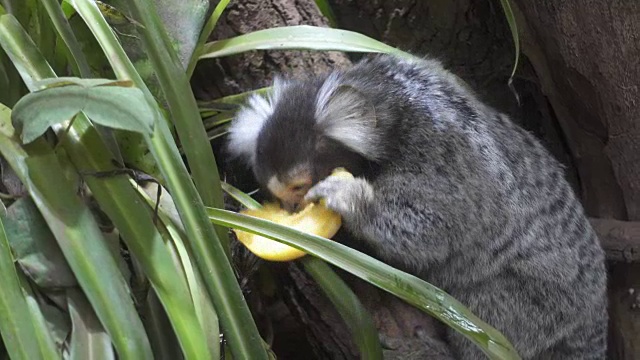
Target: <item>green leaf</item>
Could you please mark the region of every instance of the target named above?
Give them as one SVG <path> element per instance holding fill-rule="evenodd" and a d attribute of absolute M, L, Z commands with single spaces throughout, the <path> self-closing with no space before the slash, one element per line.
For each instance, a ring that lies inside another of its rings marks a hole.
<path fill-rule="evenodd" d="M 183 0 L 179 1 L 171 0 L 153 0 L 158 10 L 158 15 L 172 43 L 183 70 L 187 68 L 193 53 L 197 46 L 198 40 L 209 9 L 210 0 Z"/>
<path fill-rule="evenodd" d="M 341 244 L 313 235 L 308 234 L 265 220 L 224 210 L 207 208 L 211 220 L 222 225 L 254 233 L 296 248 L 318 257 L 404 300 L 415 307 L 432 315 L 476 344 L 492 359 L 520 359 L 510 343 L 502 334 L 476 316 L 461 303 L 440 289 L 412 275 L 405 273 L 369 256 Z"/>
<path fill-rule="evenodd" d="M 88 62 L 72 29 L 66 18 L 65 14 L 63 11 L 59 0 L 40 0 L 40 1 L 46 9 L 48 15 L 60 37 L 68 48 L 70 61 L 77 70 L 77 75 L 85 77 L 91 77 L 91 71 Z"/>
<path fill-rule="evenodd" d="M 249 209 L 256 209 L 262 207 L 260 203 L 256 201 L 250 196 L 231 185 L 225 182 L 221 182 L 222 189 L 233 198 L 240 203 L 245 207 Z"/>
<path fill-rule="evenodd" d="M 500 0 L 503 9 L 511 32 L 514 44 L 514 57 L 515 55 L 514 66 L 510 78 L 512 79 L 517 69 L 519 60 L 520 50 L 520 45 L 518 32 L 517 25 L 509 0 Z"/>
<path fill-rule="evenodd" d="M 115 355 L 111 344 L 111 340 L 98 319 L 83 293 L 76 289 L 68 290 L 68 308 L 73 328 L 70 343 L 70 360 L 115 360 Z"/>
<path fill-rule="evenodd" d="M 117 227 L 129 249 L 141 266 L 145 274 L 150 280 L 167 311 L 186 357 L 190 359 L 205 359 L 210 358 L 202 329 L 192 325 L 198 322 L 195 310 L 190 301 L 185 280 L 182 273 L 176 269 L 164 242 L 153 224 L 151 211 L 139 200 L 134 188 L 130 185 L 126 176 L 114 176 L 103 178 L 92 176 L 86 176 L 85 181 L 101 207 Z M 76 168 L 92 172 L 114 170 L 112 159 L 104 147 L 100 138 L 85 116 L 80 114 L 73 123 L 62 126 L 54 126 L 58 136 L 66 136 L 58 152 L 65 150 L 71 159 Z M 11 50 L 12 59 L 26 69 L 22 74 L 35 91 L 39 79 L 55 76 L 43 58 L 32 48 L 33 44 L 26 40 L 19 45 L 5 47 Z M 122 339 L 104 319 L 89 292 L 87 294 L 105 327 L 114 340 L 120 356 L 133 343 L 131 339 L 136 340 L 132 335 L 122 347 Z M 3 23 L 0 18 L 0 25 L 10 29 L 7 35 L 20 36 L 22 32 L 20 27 L 10 21 Z M 7 38 L 0 31 L 0 45 L 6 46 Z M 125 301 L 129 297 L 125 296 L 113 301 L 120 302 Z M 126 303 L 118 303 L 116 307 L 126 307 Z M 150 106 L 155 108 L 156 103 L 149 101 Z M 110 254 L 99 254 L 108 259 Z M 136 321 L 136 317 L 132 316 L 130 321 Z M 126 78 L 134 79 L 134 75 Z M 24 54 L 32 55 L 25 58 Z M 127 62 L 126 57 L 121 63 Z"/>
<path fill-rule="evenodd" d="M 200 324 L 207 336 L 207 343 L 213 359 L 218 359 L 220 356 L 220 334 L 219 319 L 210 298 L 207 293 L 205 286 L 200 274 L 195 267 L 193 263 L 193 256 L 188 250 L 183 240 L 184 236 L 183 232 L 178 230 L 176 226 L 165 219 L 163 221 L 172 240 L 187 278 L 192 299 L 194 303 Z"/>
<path fill-rule="evenodd" d="M 41 288 L 48 288 L 52 289 L 75 286 L 77 285 L 77 280 L 68 265 L 60 249 L 41 214 L 30 198 L 26 197 L 18 200 L 8 207 L 5 222 L 6 231 L 9 236 L 11 246 L 21 267 L 32 280 Z"/>
<path fill-rule="evenodd" d="M 48 343 L 53 346 L 58 352 L 62 352 L 71 330 L 71 324 L 67 313 L 62 308 L 57 305 L 58 303 L 62 304 L 66 303 L 66 296 L 60 292 L 50 292 L 46 294 L 33 287 L 28 282 L 26 278 L 22 277 L 22 284 L 23 290 L 27 295 L 27 299 L 36 328 L 43 334 L 51 335 L 45 337 L 41 337 L 40 341 Z"/>
<path fill-rule="evenodd" d="M 76 14 L 76 12 L 72 5 L 69 2 L 69 0 L 63 0 L 61 4 L 61 7 L 65 16 L 65 17 L 67 20 L 71 18 L 72 16 Z"/>
<path fill-rule="evenodd" d="M 222 106 L 225 111 L 230 109 L 223 107 L 226 105 L 243 105 L 250 96 L 254 94 L 264 95 L 269 93 L 269 92 L 273 88 L 269 87 L 261 88 L 241 93 L 227 96 L 209 101 L 205 101 L 199 102 L 199 106 L 204 107 L 211 107 Z"/>
<path fill-rule="evenodd" d="M 179 63 L 176 54 L 168 45 L 169 41 L 157 13 L 156 8 L 153 3 L 143 0 L 134 0 L 129 3 L 131 12 L 144 28 L 140 31 L 142 43 L 147 52 L 150 62 L 155 70 L 170 111 L 172 122 L 181 141 L 189 146 L 182 147 L 191 172 L 192 178 L 198 193 L 205 205 L 223 207 L 222 192 L 219 185 L 220 179 L 214 155 L 198 111 L 197 105 L 189 81 Z M 216 225 L 215 229 L 217 241 L 221 243 L 227 258 L 230 254 L 227 230 Z"/>
<path fill-rule="evenodd" d="M 216 235 L 205 213 L 202 199 L 197 192 L 180 156 L 167 124 L 160 122 L 155 128 L 154 135 L 147 140 L 153 155 L 160 165 L 169 189 L 176 204 L 187 235 L 187 241 L 193 252 L 197 264 L 209 294 L 213 301 L 236 357 L 262 358 L 264 353 L 257 329 L 243 297 L 223 247 L 216 239 Z M 155 101 L 118 42 L 100 14 L 96 13 L 95 4 L 89 0 L 73 0 L 76 9 L 83 17 L 100 42 L 104 52 L 108 55 L 111 64 L 119 79 L 130 79 L 147 94 L 149 103 Z M 212 186 L 207 181 L 203 181 L 204 186 Z M 140 16 L 142 9 L 135 13 Z M 209 145 L 206 151 L 211 153 Z M 150 18 L 150 22 L 156 21 Z M 168 81 L 172 81 L 170 75 Z"/>
<path fill-rule="evenodd" d="M 92 78 L 64 77 L 57 77 L 53 78 L 50 78 L 34 81 L 34 91 L 42 90 L 50 88 L 61 87 L 72 85 L 75 85 L 88 88 L 102 86 L 110 86 L 133 87 L 133 82 L 129 81 L 121 81 L 108 79 Z"/>
<path fill-rule="evenodd" d="M 52 303 L 50 298 L 46 299 L 34 289 L 26 277 L 22 273 L 18 273 L 23 293 L 25 296 L 32 318 L 32 322 L 35 329 L 35 335 L 40 345 L 41 349 L 50 349 L 50 354 L 44 357 L 53 359 L 59 357 L 64 342 L 69 334 L 70 328 L 68 319 L 61 309 Z"/>
<path fill-rule="evenodd" d="M 108 330 L 120 355 L 127 359 L 151 358 L 150 347 L 139 318 L 130 297 L 128 288 L 106 246 L 104 240 L 91 212 L 77 196 L 74 186 L 68 182 L 61 170 L 61 165 L 51 150 L 40 140 L 29 146 L 30 152 L 25 152 L 14 139 L 0 135 L 0 151 L 27 187 L 31 196 L 54 234 L 67 260 L 103 323 Z"/>
<path fill-rule="evenodd" d="M 0 219 L 0 282 L 2 286 L 0 293 L 0 334 L 12 359 L 31 360 L 53 358 L 57 357 L 55 349 L 48 347 L 41 348 L 36 333 L 30 311 L 22 291 L 12 255 L 2 222 Z"/>
<path fill-rule="evenodd" d="M 383 354 L 379 339 L 377 330 L 371 316 L 364 307 L 358 298 L 342 279 L 323 261 L 317 258 L 310 256 L 306 256 L 300 260 L 305 269 L 331 301 L 353 335 L 355 343 L 358 347 L 361 359 L 383 359 Z"/>
<path fill-rule="evenodd" d="M 4 65 L 4 64 L 1 57 L 0 60 L 0 88 L 5 89 L 10 89 L 10 83 L 7 70 Z M 2 101 L 5 95 L 3 94 L 1 98 L 0 96 L 0 101 Z"/>
<path fill-rule="evenodd" d="M 15 128 L 21 132 L 21 138 L 24 143 L 30 143 L 44 133 L 50 126 L 69 120 L 82 111 L 95 123 L 112 128 L 137 132 L 144 134 L 152 133 L 157 111 L 150 107 L 144 98 L 144 94 L 138 88 L 122 87 L 116 82 L 109 83 L 104 80 L 86 80 L 78 79 L 73 82 L 64 79 L 61 83 L 48 83 L 48 88 L 26 95 L 15 105 L 12 118 Z"/>
<path fill-rule="evenodd" d="M 201 58 L 215 58 L 233 55 L 249 51 L 260 50 L 314 50 L 358 52 L 390 53 L 405 57 L 414 57 L 409 54 L 364 35 L 351 31 L 303 25 L 297 26 L 282 27 L 260 30 L 228 39 L 211 42 L 205 45 Z"/>
<path fill-rule="evenodd" d="M 5 9 L 7 13 L 13 15 L 22 26 L 28 27 L 31 21 L 31 17 L 34 16 L 36 2 L 29 0 L 3 0 L 3 4 Z"/>
<path fill-rule="evenodd" d="M 161 229 L 163 236 L 167 242 L 172 244 L 173 257 L 183 270 L 189 287 L 191 298 L 194 304 L 197 314 L 198 319 L 207 337 L 207 342 L 213 359 L 219 358 L 220 352 L 220 343 L 219 339 L 220 333 L 218 317 L 210 298 L 207 293 L 204 283 L 193 262 L 193 255 L 188 249 L 184 240 L 184 227 L 181 222 L 176 208 L 171 197 L 164 188 L 159 200 L 157 198 L 158 184 L 150 183 L 143 188 L 137 186 L 138 191 L 150 206 L 158 206 L 158 215 L 163 226 Z"/>
<path fill-rule="evenodd" d="M 215 28 L 220 17 L 230 2 L 230 0 L 220 0 L 216 6 L 209 19 L 202 30 L 196 44 L 196 46 L 192 55 L 186 71 L 187 78 L 191 78 L 196 65 L 198 61 L 203 48 L 208 38 Z"/>
<path fill-rule="evenodd" d="M 331 27 L 335 27 L 337 26 L 337 22 L 336 17 L 334 13 L 328 0 L 315 0 L 316 5 L 320 11 L 323 16 L 326 17 Z"/>
<path fill-rule="evenodd" d="M 518 67 L 520 52 L 520 44 L 519 37 L 516 20 L 511 7 L 510 0 L 500 0 L 503 9 L 511 32 L 514 44 L 514 53 L 515 57 L 514 64 L 508 83 L 508 84 L 519 103 L 519 97 L 513 85 L 513 78 L 515 74 Z"/>
<path fill-rule="evenodd" d="M 171 360 L 184 358 L 180 348 L 179 343 L 174 332 L 170 331 L 171 325 L 170 321 L 162 304 L 158 298 L 155 291 L 149 291 L 140 307 L 140 313 L 142 318 L 151 343 L 155 358 L 158 360 Z"/>

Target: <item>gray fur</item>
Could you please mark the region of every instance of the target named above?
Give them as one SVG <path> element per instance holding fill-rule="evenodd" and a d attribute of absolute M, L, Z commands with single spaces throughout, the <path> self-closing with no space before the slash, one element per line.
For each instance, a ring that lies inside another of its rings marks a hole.
<path fill-rule="evenodd" d="M 281 160 L 278 168 L 257 162 L 254 169 L 258 173 L 280 173 L 299 158 L 314 159 L 316 152 L 326 151 L 328 138 L 337 140 L 343 151 L 358 152 L 361 158 L 345 157 L 350 161 L 331 165 L 344 166 L 358 176 L 353 180 L 325 179 L 311 189 L 307 198 L 325 197 L 329 206 L 343 215 L 346 229 L 373 248 L 380 258 L 442 288 L 470 308 L 474 313 L 506 335 L 524 359 L 605 359 L 607 325 L 606 276 L 603 252 L 579 202 L 564 177 L 562 167 L 533 136 L 510 121 L 508 117 L 481 103 L 463 82 L 432 60 L 412 61 L 381 55 L 366 59 L 343 73 L 337 72 L 330 77 L 330 88 L 344 86 L 357 90 L 340 94 L 353 97 L 351 104 L 344 96 L 339 102 L 349 109 L 346 114 L 359 114 L 352 104 L 363 104 L 361 97 L 375 107 L 375 121 L 356 119 L 352 116 L 341 116 L 340 109 L 323 107 L 332 101 L 322 78 L 297 83 L 300 89 L 307 87 L 316 97 L 298 99 L 285 88 L 274 106 L 277 110 L 257 137 L 258 146 L 273 143 L 277 137 L 288 139 L 261 156 L 273 156 L 281 151 L 289 155 Z M 447 337 L 453 351 L 460 360 L 485 358 L 477 347 L 451 330 Z M 350 121 L 355 124 L 354 133 L 364 137 L 371 133 L 375 141 L 345 136 L 330 137 L 325 134 L 323 117 L 343 120 L 338 126 L 346 132 Z M 308 116 L 286 117 L 296 109 L 308 109 Z M 361 114 L 371 114 L 370 110 L 362 109 Z M 278 133 L 268 131 L 278 125 Z"/>
<path fill-rule="evenodd" d="M 328 137 L 340 142 L 355 152 L 371 160 L 376 160 L 379 156 L 383 149 L 375 149 L 384 142 L 379 136 L 383 135 L 376 130 L 376 122 L 375 107 L 367 101 L 367 99 L 354 88 L 342 85 L 339 73 L 332 73 L 324 82 L 317 95 L 315 117 L 319 130 Z"/>

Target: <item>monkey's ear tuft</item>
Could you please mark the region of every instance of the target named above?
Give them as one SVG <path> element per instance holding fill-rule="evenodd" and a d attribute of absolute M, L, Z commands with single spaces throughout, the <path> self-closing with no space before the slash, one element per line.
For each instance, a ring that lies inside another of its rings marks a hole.
<path fill-rule="evenodd" d="M 356 88 L 350 85 L 341 83 L 339 75 L 334 73 L 327 78 L 318 93 L 315 112 L 316 122 L 324 135 L 341 143 L 355 152 L 371 160 L 379 159 L 382 154 L 381 144 L 383 139 L 379 138 L 379 129 L 376 129 L 376 114 L 374 105 Z"/>
<path fill-rule="evenodd" d="M 233 158 L 241 158 L 252 166 L 255 162 L 257 141 L 260 132 L 266 122 L 273 112 L 272 106 L 268 100 L 261 96 L 254 95 L 249 98 L 248 103 L 238 111 L 229 128 L 229 132 L 227 146 L 227 150 Z"/>
<path fill-rule="evenodd" d="M 271 93 L 266 97 L 255 94 L 249 97 L 247 104 L 240 109 L 235 116 L 229 128 L 227 147 L 229 154 L 234 158 L 241 158 L 250 165 L 254 167 L 257 153 L 257 141 L 259 135 L 269 118 L 271 117 L 283 91 L 288 86 L 287 81 L 280 77 L 276 77 L 274 80 Z"/>

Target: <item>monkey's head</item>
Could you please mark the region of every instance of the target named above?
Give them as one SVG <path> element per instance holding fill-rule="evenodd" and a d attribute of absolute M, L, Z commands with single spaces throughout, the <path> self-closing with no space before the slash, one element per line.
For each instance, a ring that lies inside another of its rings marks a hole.
<path fill-rule="evenodd" d="M 316 183 L 329 175 L 335 167 L 344 167 L 355 175 L 367 161 L 376 161 L 380 153 L 381 135 L 376 127 L 376 120 L 374 107 L 361 91 L 343 81 L 337 72 L 325 78 L 302 81 L 286 81 L 276 78 L 269 96 L 252 95 L 247 103 L 237 114 L 230 127 L 227 148 L 231 155 L 242 158 L 251 167 L 258 182 L 280 201 L 287 210 L 295 210 L 301 203 L 307 191 Z"/>

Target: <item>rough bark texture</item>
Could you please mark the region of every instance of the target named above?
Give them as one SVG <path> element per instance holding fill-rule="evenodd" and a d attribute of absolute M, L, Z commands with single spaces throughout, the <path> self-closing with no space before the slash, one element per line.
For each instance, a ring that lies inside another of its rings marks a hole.
<path fill-rule="evenodd" d="M 604 219 L 591 219 L 591 224 L 595 229 L 606 252 L 607 260 L 619 262 L 640 262 L 640 222 L 633 222 Z"/>
<path fill-rule="evenodd" d="M 579 173 L 582 186 L 582 197 L 590 216 L 637 221 L 640 217 L 640 132 L 640 67 L 637 62 L 640 55 L 640 3 L 633 1 L 579 1 L 575 0 L 559 2 L 548 0 L 534 1 L 516 0 L 518 21 L 522 29 L 523 50 L 532 63 L 565 133 Z M 640 359 L 640 313 L 637 306 L 636 290 L 640 284 L 640 267 L 620 262 L 612 262 L 610 268 L 610 359 Z M 630 225 L 625 225 L 614 234 L 631 236 Z M 627 248 L 627 256 L 636 256 Z M 612 240 L 608 235 L 604 240 Z"/>

